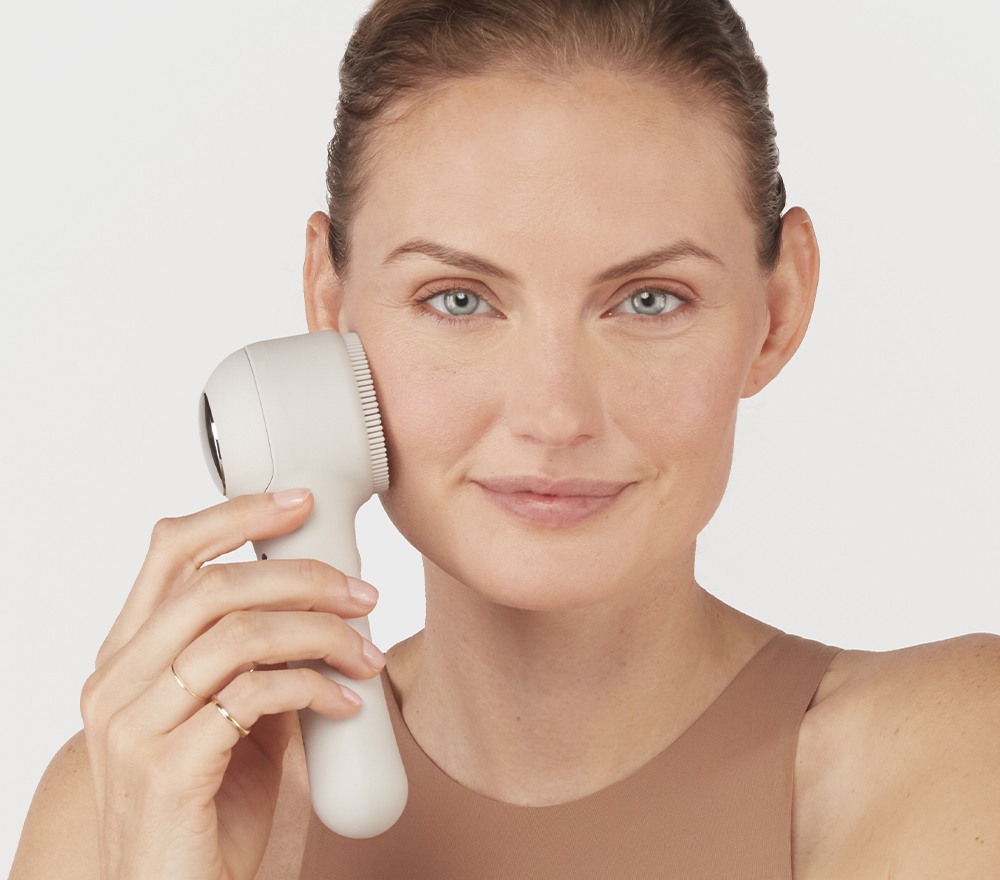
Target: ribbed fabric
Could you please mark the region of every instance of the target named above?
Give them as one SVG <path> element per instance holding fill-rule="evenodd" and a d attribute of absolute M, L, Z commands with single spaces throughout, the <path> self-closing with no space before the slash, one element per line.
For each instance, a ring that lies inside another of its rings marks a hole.
<path fill-rule="evenodd" d="M 300 880 L 599 880 L 618 878 L 676 878 L 680 880 L 791 880 L 791 825 L 794 764 L 799 727 L 823 675 L 838 649 L 779 633 L 752 658 L 718 698 L 674 743 L 630 776 L 579 800 L 554 806 L 529 807 L 506 804 L 475 793 L 450 778 L 426 756 L 407 729 L 383 669 L 382 680 L 409 784 L 409 799 L 400 820 L 385 833 L 367 840 L 346 839 L 327 830 L 313 814 L 308 834 Z"/>

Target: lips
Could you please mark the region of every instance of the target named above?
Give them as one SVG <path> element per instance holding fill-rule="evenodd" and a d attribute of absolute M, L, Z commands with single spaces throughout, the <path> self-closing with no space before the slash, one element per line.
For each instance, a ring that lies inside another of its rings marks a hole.
<path fill-rule="evenodd" d="M 577 477 L 567 478 L 550 478 L 526 475 L 496 476 L 473 481 L 495 505 L 516 518 L 530 524 L 554 527 L 566 527 L 578 524 L 609 508 L 631 483 L 623 481 L 611 481 Z"/>

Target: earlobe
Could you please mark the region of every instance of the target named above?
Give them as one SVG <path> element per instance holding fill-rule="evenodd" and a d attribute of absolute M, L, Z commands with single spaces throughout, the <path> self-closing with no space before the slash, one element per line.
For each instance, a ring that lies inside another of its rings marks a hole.
<path fill-rule="evenodd" d="M 741 397 L 750 397 L 765 387 L 781 370 L 798 348 L 805 334 L 812 312 L 819 279 L 819 249 L 812 223 L 805 209 L 794 207 L 785 214 L 782 221 L 780 253 L 777 263 L 767 282 L 768 331 L 760 350 L 746 378 Z"/>
<path fill-rule="evenodd" d="M 322 212 L 315 212 L 308 220 L 306 234 L 306 248 L 303 269 L 303 283 L 307 323 L 310 332 L 327 329 L 333 329 L 343 333 L 347 330 L 344 312 L 343 288 L 331 262 L 327 245 L 329 225 L 329 218 Z"/>

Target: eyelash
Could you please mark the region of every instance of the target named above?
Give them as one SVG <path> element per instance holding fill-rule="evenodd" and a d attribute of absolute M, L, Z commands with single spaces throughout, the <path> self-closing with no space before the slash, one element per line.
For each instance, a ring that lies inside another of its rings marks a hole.
<path fill-rule="evenodd" d="M 432 317 L 441 322 L 452 325 L 468 323 L 470 318 L 495 317 L 503 317 L 489 301 L 487 297 L 468 286 L 459 284 L 442 283 L 418 300 L 419 304 L 426 306 Z M 680 316 L 674 313 L 680 312 L 692 300 L 669 287 L 650 284 L 640 284 L 628 292 L 616 305 L 604 312 L 602 316 L 625 315 L 631 320 L 655 319 L 661 322 L 675 320 Z M 439 296 L 452 292 L 459 293 L 468 293 L 493 310 L 493 314 L 471 314 L 463 316 L 450 314 L 428 305 L 430 301 Z M 644 292 L 661 293 L 678 300 L 678 305 L 664 312 L 651 315 L 634 312 L 617 312 L 623 306 L 633 297 Z"/>
<path fill-rule="evenodd" d="M 614 306 L 603 314 L 608 316 L 615 315 L 626 315 L 631 319 L 656 319 L 660 321 L 666 321 L 675 320 L 683 307 L 691 302 L 690 298 L 669 287 L 653 284 L 639 284 L 633 288 Z M 663 312 L 651 315 L 635 312 L 621 312 L 617 311 L 637 295 L 645 292 L 656 294 L 664 294 L 677 300 L 678 304 Z"/>
<path fill-rule="evenodd" d="M 431 316 L 440 322 L 453 325 L 466 323 L 472 318 L 497 317 L 503 317 L 493 306 L 487 297 L 466 285 L 443 283 L 438 286 L 432 287 L 431 292 L 417 300 L 420 304 L 426 306 Z M 464 316 L 452 315 L 429 305 L 430 300 L 447 293 L 466 293 L 474 297 L 493 310 L 493 314 L 472 314 Z"/>

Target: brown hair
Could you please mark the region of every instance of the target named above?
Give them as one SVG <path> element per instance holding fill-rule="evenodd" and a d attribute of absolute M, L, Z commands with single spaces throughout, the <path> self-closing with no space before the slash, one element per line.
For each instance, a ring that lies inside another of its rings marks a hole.
<path fill-rule="evenodd" d="M 504 66 L 545 74 L 564 74 L 583 68 L 600 68 L 665 80 L 693 99 L 705 99 L 719 106 L 742 149 L 745 210 L 758 227 L 758 257 L 764 270 L 772 269 L 778 256 L 785 189 L 779 172 L 773 117 L 767 101 L 767 74 L 750 40 L 743 21 L 727 0 L 377 0 L 357 24 L 340 66 L 340 94 L 333 138 L 328 151 L 329 252 L 335 269 L 343 275 L 349 259 L 349 225 L 370 164 L 369 137 L 389 104 L 403 96 L 417 94 L 451 78 L 480 75 Z"/>

